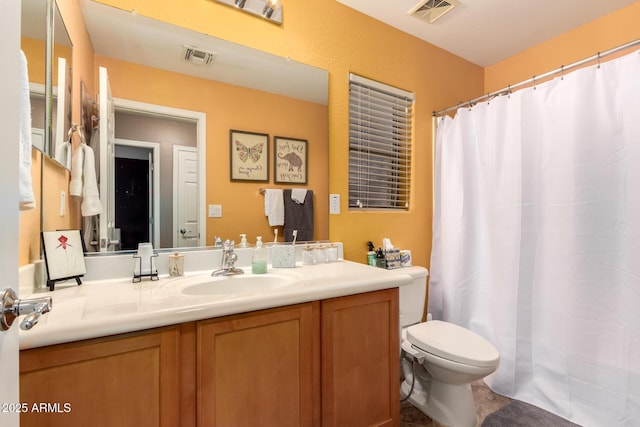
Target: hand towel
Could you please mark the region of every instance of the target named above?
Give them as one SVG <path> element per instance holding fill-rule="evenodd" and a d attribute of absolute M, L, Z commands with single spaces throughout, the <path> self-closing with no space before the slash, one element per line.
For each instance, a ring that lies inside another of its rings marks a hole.
<path fill-rule="evenodd" d="M 36 205 L 32 186 L 31 167 L 32 135 L 32 123 L 27 59 L 22 49 L 20 52 L 20 103 L 19 107 L 20 119 L 19 142 L 20 146 L 19 153 L 19 206 L 20 210 L 34 209 Z"/>
<path fill-rule="evenodd" d="M 291 194 L 291 190 L 284 190 L 284 212 L 285 210 L 284 237 L 286 242 L 291 242 L 293 239 L 293 230 L 298 230 L 297 237 L 297 241 L 309 241 L 314 240 L 314 215 L 313 190 L 308 190 L 303 204 L 299 204 L 293 201 Z"/>
<path fill-rule="evenodd" d="M 82 197 L 83 185 L 82 178 L 84 162 L 84 152 L 81 145 L 73 152 L 72 159 L 71 172 L 71 176 L 69 186 L 69 195 L 71 196 Z"/>
<path fill-rule="evenodd" d="M 97 215 L 102 213 L 102 206 L 99 197 L 99 193 L 97 185 L 94 154 L 92 148 L 82 143 L 78 150 L 82 149 L 84 162 L 83 167 L 83 182 L 81 212 L 82 216 L 85 217 Z"/>
<path fill-rule="evenodd" d="M 291 199 L 297 203 L 300 204 L 304 204 L 304 201 L 307 193 L 307 189 L 306 189 L 295 188 L 291 190 Z"/>
<path fill-rule="evenodd" d="M 269 224 L 271 226 L 280 226 L 284 225 L 284 213 L 283 190 L 279 189 L 267 189 L 264 196 L 265 202 L 265 214 L 268 218 Z"/>
<path fill-rule="evenodd" d="M 70 142 L 66 141 L 56 145 L 55 154 L 55 160 L 68 169 L 72 169 L 72 147 Z"/>

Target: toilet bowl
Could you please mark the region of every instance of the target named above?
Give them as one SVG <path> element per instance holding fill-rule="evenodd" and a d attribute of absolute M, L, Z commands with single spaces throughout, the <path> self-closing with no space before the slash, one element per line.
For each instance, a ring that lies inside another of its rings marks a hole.
<path fill-rule="evenodd" d="M 471 331 L 451 323 L 435 320 L 419 323 L 424 309 L 427 270 L 421 267 L 412 267 L 401 272 L 411 275 L 414 279 L 413 283 L 400 287 L 401 353 L 401 364 L 404 376 L 401 386 L 401 395 L 430 418 L 445 426 L 460 427 L 473 427 L 477 423 L 471 387 L 471 383 L 493 373 L 499 365 L 499 354 L 496 348 L 482 337 Z"/>

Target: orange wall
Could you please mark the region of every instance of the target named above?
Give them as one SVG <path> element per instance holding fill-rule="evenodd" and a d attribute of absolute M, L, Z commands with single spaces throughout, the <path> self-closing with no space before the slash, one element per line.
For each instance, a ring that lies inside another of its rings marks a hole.
<path fill-rule="evenodd" d="M 535 46 L 485 69 L 485 92 L 491 92 L 528 79 L 536 75 L 540 75 L 560 67 L 589 57 L 640 38 L 640 1 L 609 14 L 550 40 Z"/>
<path fill-rule="evenodd" d="M 113 97 L 202 112 L 206 113 L 207 128 L 206 133 L 206 204 L 222 204 L 223 218 L 207 218 L 207 241 L 210 245 L 215 235 L 240 241 L 239 233 L 247 234 L 249 242 L 255 242 L 256 235 L 261 235 L 269 242 L 273 234 L 264 213 L 264 196 L 259 193 L 259 188 L 291 188 L 291 185 L 273 185 L 273 136 L 283 136 L 308 140 L 309 182 L 304 186 L 314 191 L 315 221 L 315 239 L 328 239 L 328 114 L 326 106 L 240 87 L 119 61 L 97 55 L 95 65 L 107 67 Z M 270 182 L 230 182 L 230 152 L 229 129 L 235 129 L 270 134 L 269 153 Z"/>
<path fill-rule="evenodd" d="M 412 250 L 415 264 L 428 265 L 431 243 L 432 194 L 431 111 L 483 93 L 484 73 L 482 68 L 353 10 L 333 0 L 285 2 L 284 7 L 284 24 L 279 26 L 213 1 L 183 0 L 178 7 L 175 2 L 152 0 L 99 0 L 103 3 L 178 25 L 325 69 L 329 71 L 329 166 L 326 171 L 329 182 L 329 192 L 341 195 L 341 215 L 329 215 L 329 239 L 343 241 L 346 259 L 366 262 L 366 241 L 371 240 L 380 245 L 382 237 L 390 237 L 396 246 Z M 410 211 L 401 213 L 349 212 L 348 207 L 348 72 L 352 72 L 416 93 L 414 160 L 412 200 Z M 326 203 L 315 210 L 326 209 Z M 256 122 L 255 129 L 263 127 Z"/>
<path fill-rule="evenodd" d="M 60 191 L 64 191 L 68 194 L 69 173 L 50 160 L 41 161 L 41 155 L 33 156 L 33 177 L 33 185 L 38 199 L 40 191 L 40 177 L 42 173 L 43 199 L 38 201 L 38 210 L 42 206 L 43 216 L 42 228 L 46 230 L 62 228 L 79 228 L 80 224 L 79 202 L 67 197 L 65 205 L 66 214 L 60 217 Z M 81 14 L 77 0 L 56 0 L 65 23 L 66 27 L 73 44 L 73 52 L 70 56 L 66 48 L 57 46 L 55 50 L 55 55 L 66 57 L 73 67 L 73 87 L 72 118 L 75 123 L 80 123 L 80 85 L 83 80 L 90 93 L 94 93 L 93 82 L 93 50 Z M 22 266 L 40 258 L 40 215 L 29 212 L 20 214 L 20 232 L 19 265 Z M 40 41 L 30 41 L 24 38 L 22 42 L 28 57 L 31 81 L 44 84 L 44 43 Z M 57 82 L 57 66 L 53 66 L 53 81 Z"/>
<path fill-rule="evenodd" d="M 284 6 L 284 25 L 278 26 L 212 1 L 184 0 L 179 4 L 166 0 L 98 0 L 103 3 L 178 25 L 329 70 L 328 192 L 341 194 L 341 215 L 329 215 L 329 238 L 345 242 L 346 259 L 363 261 L 367 239 L 379 243 L 382 237 L 390 237 L 396 246 L 413 250 L 415 264 L 428 265 L 431 247 L 432 177 L 431 112 L 519 81 L 639 37 L 639 2 L 485 69 L 458 58 L 434 46 L 407 35 L 332 0 L 319 0 L 315 2 L 287 2 Z M 411 210 L 399 213 L 349 212 L 347 207 L 348 77 L 350 71 L 416 93 L 413 185 Z M 211 231 L 230 227 L 237 232 L 252 232 L 241 226 L 247 222 L 239 219 L 227 224 L 209 218 L 208 227 Z M 241 212 L 226 210 L 232 205 L 223 189 L 219 200 L 215 190 L 207 195 L 207 202 L 224 204 L 223 214 L 237 216 Z M 210 173 L 214 182 L 228 178 L 226 173 L 215 167 Z M 238 125 L 248 130 L 264 128 L 259 122 L 243 122 Z M 209 149 L 208 162 L 227 164 L 227 157 L 213 159 Z M 228 136 L 220 134 L 212 137 L 217 141 L 227 141 Z M 293 136 L 289 126 L 283 133 Z M 63 5 L 76 0 L 62 0 Z M 74 90 L 77 75 L 74 68 Z"/>

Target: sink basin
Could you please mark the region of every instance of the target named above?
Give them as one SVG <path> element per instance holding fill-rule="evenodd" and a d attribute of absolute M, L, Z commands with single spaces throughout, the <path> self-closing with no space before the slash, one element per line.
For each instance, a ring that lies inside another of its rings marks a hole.
<path fill-rule="evenodd" d="M 256 275 L 246 274 L 242 275 L 213 277 L 208 275 L 204 275 L 184 278 L 173 281 L 165 286 L 178 291 L 182 294 L 189 295 L 239 295 L 255 293 L 261 293 L 288 286 L 290 286 L 296 282 L 298 278 L 291 276 L 279 275 L 267 273 L 267 274 Z"/>

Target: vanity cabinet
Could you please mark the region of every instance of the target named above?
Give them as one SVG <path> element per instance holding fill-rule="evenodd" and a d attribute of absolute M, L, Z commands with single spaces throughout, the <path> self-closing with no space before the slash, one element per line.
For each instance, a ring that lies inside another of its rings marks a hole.
<path fill-rule="evenodd" d="M 161 426 L 174 427 L 180 425 L 180 326 L 167 328 L 26 350 L 20 352 L 20 398 L 25 410 L 20 416 L 21 426 Z"/>
<path fill-rule="evenodd" d="M 21 426 L 135 426 L 278 427 L 297 426 L 330 427 L 399 426 L 398 289 L 384 290 L 186 323 L 176 326 L 21 351 L 20 360 L 21 402 L 49 404 L 48 411 L 24 413 L 21 417 Z"/>
<path fill-rule="evenodd" d="M 322 334 L 321 349 L 322 371 L 322 427 L 369 426 L 390 427 L 399 425 L 399 327 L 398 288 L 379 291 L 322 301 Z"/>
<path fill-rule="evenodd" d="M 314 408 L 320 403 L 317 387 L 319 379 L 318 358 L 314 357 L 314 349 L 318 349 L 317 338 L 319 302 L 310 303 L 198 322 L 197 331 L 198 426 L 237 427 L 270 426 L 285 427 L 318 425 L 314 420 Z"/>

